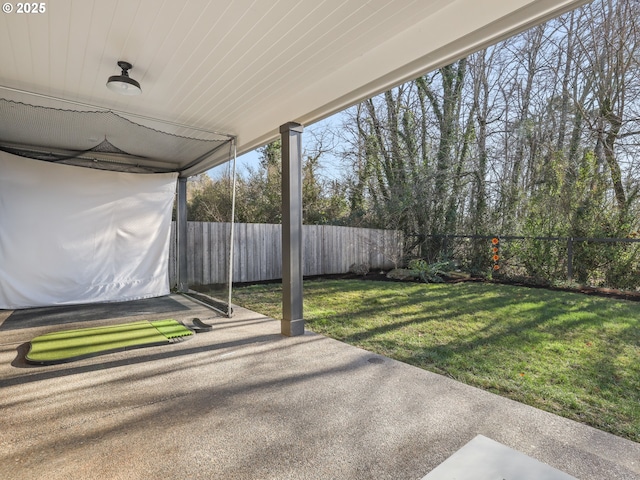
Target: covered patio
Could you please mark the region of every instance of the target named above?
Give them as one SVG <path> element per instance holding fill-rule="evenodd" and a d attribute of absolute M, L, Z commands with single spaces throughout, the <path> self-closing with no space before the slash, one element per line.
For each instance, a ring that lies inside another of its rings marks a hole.
<path fill-rule="evenodd" d="M 421 479 L 479 434 L 582 480 L 640 479 L 640 445 L 414 367 L 311 333 L 289 339 L 280 335 L 280 322 L 238 307 L 232 320 L 220 316 L 180 294 L 120 304 L 73 306 L 0 313 L 0 477 L 15 479 L 146 479 L 150 478 L 299 479 Z M 24 363 L 25 343 L 35 335 L 59 329 L 108 325 L 135 320 L 169 318 L 186 321 L 196 316 L 215 326 L 213 330 L 177 344 L 126 351 L 54 366 L 29 366 Z"/>
<path fill-rule="evenodd" d="M 283 322 L 235 306 L 234 318 L 226 318 L 180 294 L 121 303 L 99 303 L 0 311 L 0 478 L 23 479 L 145 479 L 152 478 L 315 479 L 421 479 L 479 434 L 582 480 L 640 479 L 640 445 L 304 330 L 301 257 L 301 137 L 303 128 L 349 106 L 584 4 L 588 0 L 425 0 L 226 2 L 82 1 L 59 0 L 27 15 L 6 11 L 0 18 L 0 98 L 12 105 L 116 115 L 171 136 L 221 143 L 188 158 L 159 159 L 154 150 L 171 151 L 127 136 L 136 155 L 126 155 L 113 128 L 79 134 L 72 145 L 54 131 L 55 148 L 21 128 L 0 128 L 0 142 L 5 150 L 34 152 L 52 161 L 122 172 L 166 173 L 177 177 L 178 290 L 185 291 L 186 179 L 262 145 L 281 137 L 283 144 Z M 213 330 L 176 344 L 124 351 L 53 366 L 26 365 L 24 358 L 27 342 L 35 336 L 62 329 L 104 326 L 163 317 L 187 321 L 196 317 L 213 325 Z M 142 96 L 121 96 L 107 90 L 105 81 L 118 74 L 117 61 L 132 62 L 131 77 L 141 82 Z M 32 122 L 49 129 L 53 122 Z M 105 142 L 108 151 L 95 150 Z"/>

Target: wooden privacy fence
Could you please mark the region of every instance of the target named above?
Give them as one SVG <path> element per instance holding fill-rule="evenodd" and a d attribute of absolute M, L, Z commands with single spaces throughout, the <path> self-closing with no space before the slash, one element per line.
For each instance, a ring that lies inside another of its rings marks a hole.
<path fill-rule="evenodd" d="M 368 263 L 371 269 L 393 269 L 402 257 L 403 247 L 402 233 L 398 231 L 323 225 L 304 225 L 303 230 L 303 271 L 305 276 L 346 273 L 353 263 Z M 235 224 L 233 282 L 249 282 L 278 279 L 282 278 L 281 225 L 271 224 Z M 187 222 L 188 285 L 201 285 L 226 283 L 228 279 L 227 267 L 228 261 L 230 223 Z M 175 223 L 172 227 L 169 267 L 170 282 L 173 287 L 176 283 L 176 240 Z"/>

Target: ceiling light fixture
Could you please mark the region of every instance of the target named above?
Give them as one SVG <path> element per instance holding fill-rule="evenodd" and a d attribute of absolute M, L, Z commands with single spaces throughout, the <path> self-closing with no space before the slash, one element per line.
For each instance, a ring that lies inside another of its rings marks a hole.
<path fill-rule="evenodd" d="M 107 87 L 112 91 L 122 95 L 128 95 L 128 96 L 141 94 L 142 92 L 139 82 L 129 77 L 128 70 L 132 69 L 132 65 L 125 61 L 118 61 L 118 64 L 122 70 L 121 75 L 110 76 L 106 84 Z"/>

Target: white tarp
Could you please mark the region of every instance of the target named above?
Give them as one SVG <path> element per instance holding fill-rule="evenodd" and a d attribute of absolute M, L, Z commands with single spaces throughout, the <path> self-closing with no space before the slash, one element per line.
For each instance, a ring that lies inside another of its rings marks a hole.
<path fill-rule="evenodd" d="M 18 157 L 0 151 L 0 310 L 42 306 L 130 300 L 169 294 L 168 266 L 171 217 L 177 174 L 136 174 L 105 171 L 50 163 Z"/>

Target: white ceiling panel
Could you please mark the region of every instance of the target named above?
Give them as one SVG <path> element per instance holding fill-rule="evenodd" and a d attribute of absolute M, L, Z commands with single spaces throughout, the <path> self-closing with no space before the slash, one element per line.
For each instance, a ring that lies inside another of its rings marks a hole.
<path fill-rule="evenodd" d="M 587 2 L 587 0 L 260 0 L 48 0 L 45 13 L 20 14 L 15 12 L 0 14 L 0 87 L 0 98 L 30 100 L 14 91 L 20 90 L 189 126 L 201 130 L 220 132 L 237 137 L 239 154 L 276 138 L 279 126 L 288 121 L 310 124 L 355 103 Z M 118 59 L 134 64 L 129 76 L 141 82 L 143 95 L 131 97 L 119 96 L 104 87 L 108 76 L 119 74 Z M 199 165 L 183 171 L 183 175 L 198 173 L 226 160 L 229 154 L 220 150 Z M 38 103 L 47 104 L 41 96 Z"/>

